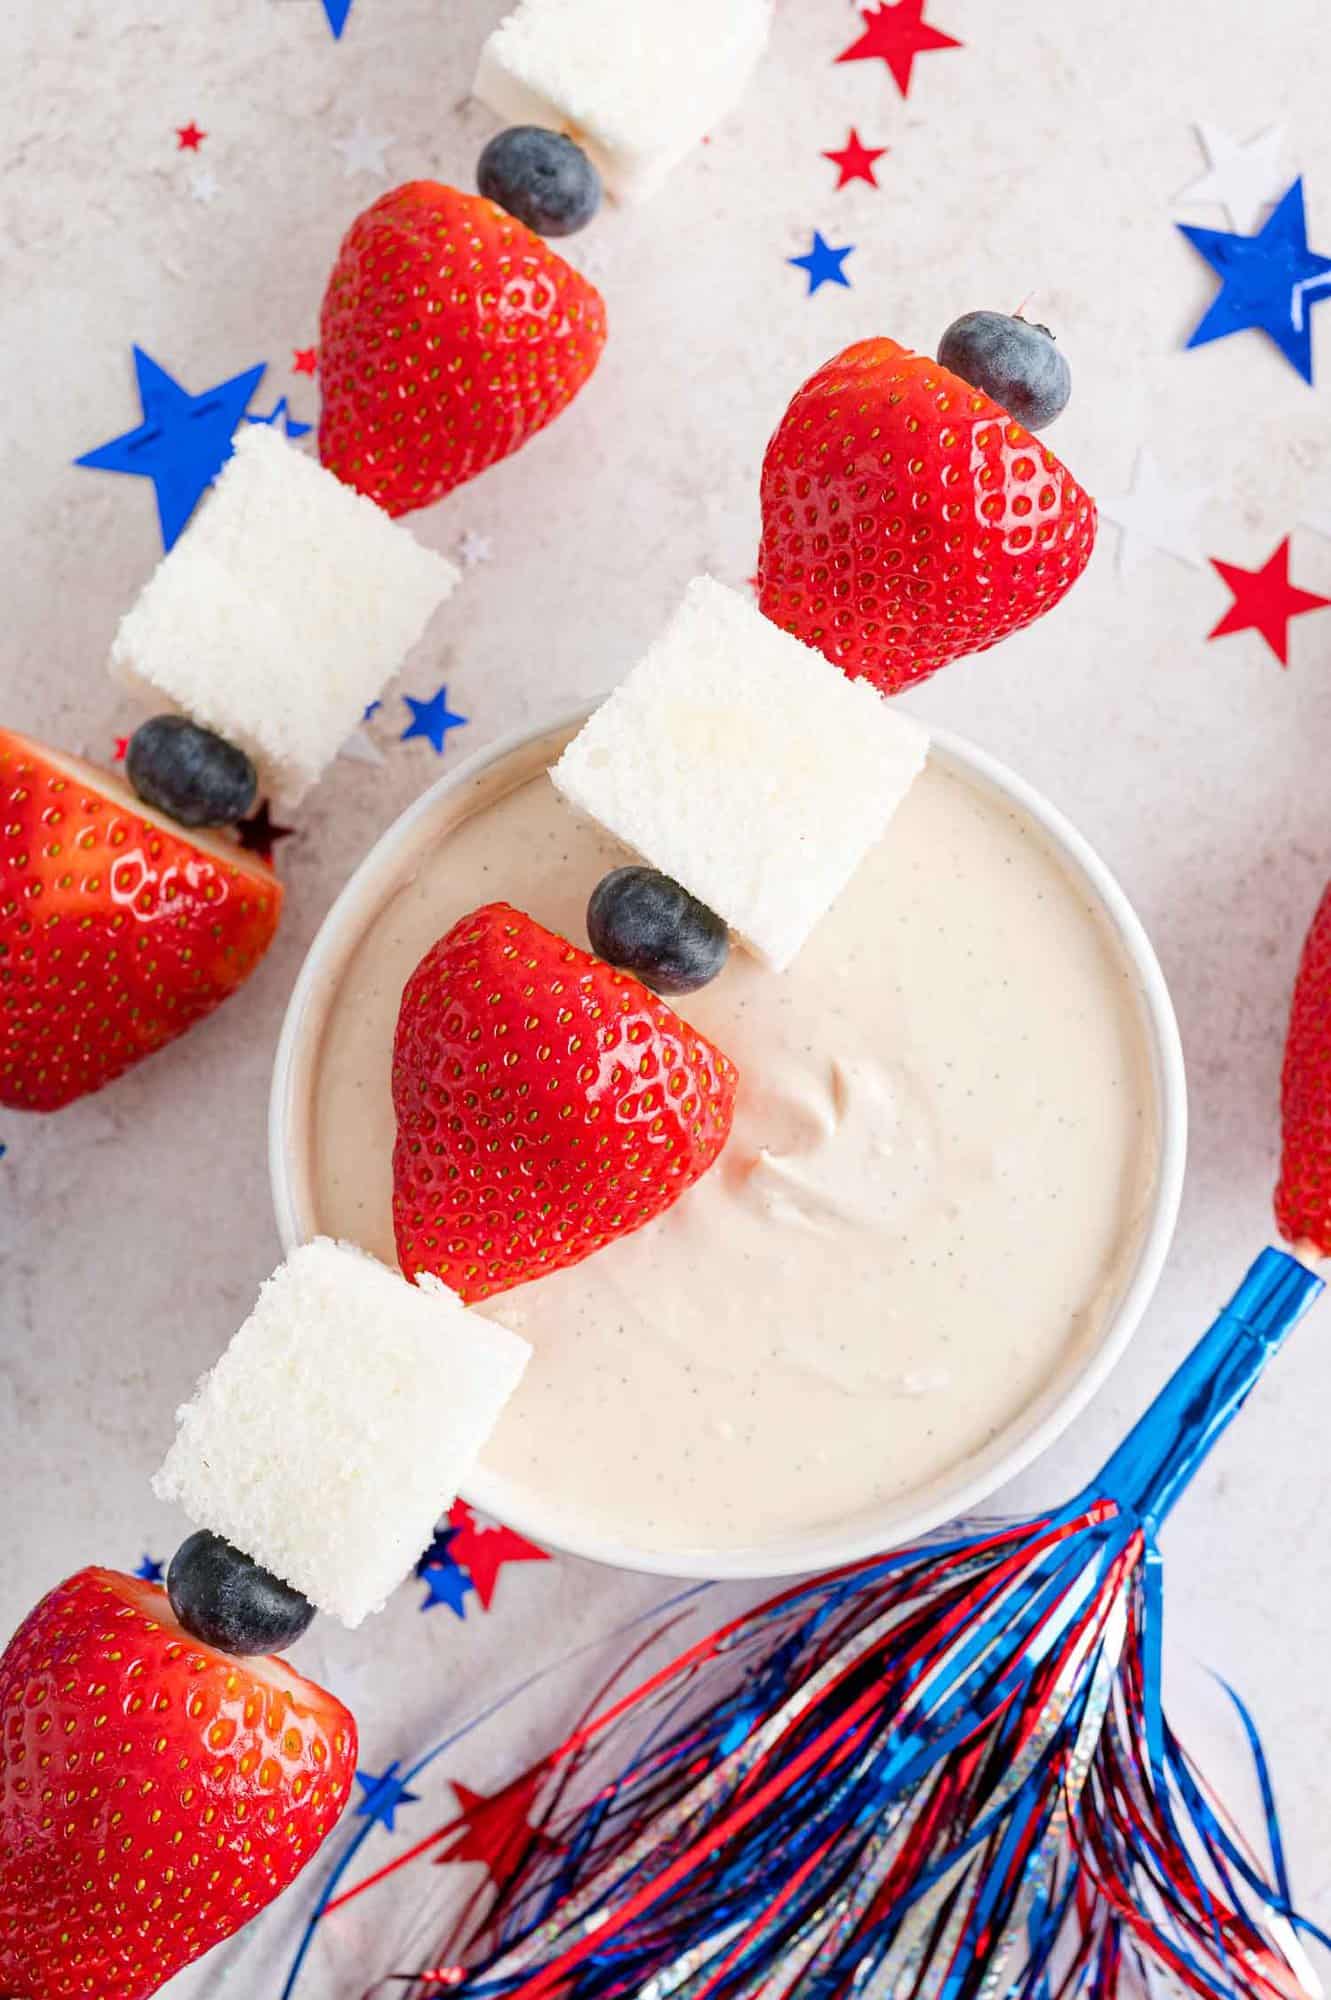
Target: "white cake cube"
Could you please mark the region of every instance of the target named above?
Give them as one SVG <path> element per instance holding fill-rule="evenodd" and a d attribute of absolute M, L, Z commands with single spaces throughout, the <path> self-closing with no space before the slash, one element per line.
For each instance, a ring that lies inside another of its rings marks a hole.
<path fill-rule="evenodd" d="M 508 123 L 530 123 L 564 130 L 579 142 L 597 165 L 608 193 L 618 201 L 640 200 L 655 191 L 666 176 L 738 100 L 765 46 L 773 0 L 520 0 L 482 47 L 474 93 Z"/>
<path fill-rule="evenodd" d="M 217 484 L 122 620 L 111 651 L 111 674 L 155 706 L 182 710 L 246 750 L 257 764 L 265 791 L 284 805 L 296 804 L 336 755 L 459 579 L 456 568 L 266 425 L 243 426 Z"/>
<path fill-rule="evenodd" d="M 879 841 L 927 756 L 928 732 L 863 681 L 852 681 L 819 654 L 777 628 L 740 594 L 707 577 L 695 579 L 659 639 L 574 738 L 550 774 L 560 794 L 655 868 L 675 879 L 726 921 L 752 951 L 776 971 L 785 970 L 870 848 Z"/>
<path fill-rule="evenodd" d="M 297 1250 L 264 1285 L 252 1313 L 179 1416 L 177 1437 L 153 1484 L 158 1497 L 179 1502 L 196 1525 L 219 1534 L 352 1628 L 378 1608 L 419 1558 L 521 1378 L 532 1349 L 519 1335 L 465 1307 L 440 1281 L 425 1276 L 415 1285 L 351 1245 L 318 1239 Z"/>

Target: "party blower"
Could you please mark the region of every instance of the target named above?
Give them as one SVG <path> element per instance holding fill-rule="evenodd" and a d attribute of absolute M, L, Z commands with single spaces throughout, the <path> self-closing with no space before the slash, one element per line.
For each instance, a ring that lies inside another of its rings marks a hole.
<path fill-rule="evenodd" d="M 1282 2000 L 1321 1993 L 1300 1938 L 1328 1939 L 1294 1910 L 1266 1764 L 1253 1722 L 1234 1698 L 1255 1759 L 1266 1816 L 1267 1856 L 1249 1847 L 1176 1737 L 1163 1710 L 1161 1525 L 1322 1286 L 1310 1261 L 1331 1251 L 1331 1068 L 1324 1060 L 1331 986 L 1331 890 L 1309 935 L 1295 993 L 1283 1084 L 1284 1156 L 1275 1209 L 1298 1254 L 1265 1249 L 1198 1345 L 1090 1485 L 1066 1506 L 1027 1522 L 971 1524 L 797 1586 L 703 1639 L 511 1782 L 499 1798 L 520 1804 L 489 1909 L 469 1907 L 429 1968 L 390 1975 L 391 1989 L 511 2000 L 853 1996 L 860 2000 L 1097 2000 L 1152 1989 L 1152 1978 L 1215 2000 Z M 447 1848 L 451 1824 L 353 1887 L 343 1886 L 360 1839 L 344 1852 L 322 1894 L 315 1923 L 417 1856 Z"/>

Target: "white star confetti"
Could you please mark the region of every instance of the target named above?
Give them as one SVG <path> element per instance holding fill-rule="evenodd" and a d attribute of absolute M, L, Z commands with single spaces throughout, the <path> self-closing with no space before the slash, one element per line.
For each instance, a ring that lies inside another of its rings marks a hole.
<path fill-rule="evenodd" d="M 221 192 L 220 185 L 213 174 L 205 168 L 200 168 L 191 174 L 188 185 L 191 196 L 196 201 L 210 206 Z"/>
<path fill-rule="evenodd" d="M 1126 493 L 1100 502 L 1100 512 L 1120 529 L 1118 560 L 1120 572 L 1128 575 L 1154 550 L 1165 552 L 1192 566 L 1203 567 L 1205 560 L 1200 531 L 1200 515 L 1214 496 L 1211 489 L 1200 487 L 1170 487 L 1156 458 L 1148 447 L 1141 447 L 1136 463 L 1131 489 Z"/>
<path fill-rule="evenodd" d="M 373 766 L 383 765 L 386 761 L 384 753 L 365 728 L 360 725 L 342 745 L 339 755 L 349 760 Z"/>
<path fill-rule="evenodd" d="M 489 537 L 469 530 L 462 536 L 458 545 L 459 558 L 464 567 L 471 567 L 490 560 L 492 553 L 492 545 Z"/>
<path fill-rule="evenodd" d="M 1224 209 L 1235 232 L 1254 233 L 1268 209 L 1274 205 L 1285 190 L 1289 178 L 1281 166 L 1285 135 L 1284 126 L 1273 126 L 1246 142 L 1238 142 L 1217 126 L 1199 121 L 1195 128 L 1209 163 L 1209 171 L 1185 188 L 1176 199 L 1181 203 L 1209 203 Z"/>
<path fill-rule="evenodd" d="M 362 118 L 358 118 L 353 132 L 345 137 L 333 141 L 333 147 L 342 157 L 344 178 L 351 178 L 360 174 L 369 174 L 381 178 L 387 178 L 388 170 L 384 155 L 387 149 L 395 143 L 394 135 L 373 134 Z"/>

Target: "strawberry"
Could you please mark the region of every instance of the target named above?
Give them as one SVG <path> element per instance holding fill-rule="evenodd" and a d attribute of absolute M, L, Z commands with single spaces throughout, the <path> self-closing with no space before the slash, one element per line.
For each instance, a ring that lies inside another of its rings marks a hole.
<path fill-rule="evenodd" d="M 322 464 L 396 516 L 427 505 L 524 444 L 568 405 L 594 370 L 606 338 L 605 307 L 597 289 L 521 223 L 488 200 L 430 181 L 415 181 L 387 193 L 356 219 L 339 249 L 322 306 L 320 360 L 323 401 L 319 443 Z"/>
<path fill-rule="evenodd" d="M 728 1058 L 630 975 L 595 958 L 506 904 L 494 903 L 463 917 L 422 959 L 404 989 L 394 1049 L 393 1091 L 397 1120 L 393 1207 L 398 1254 L 404 1273 L 433 1272 L 469 1303 L 576 1262 L 664 1212 L 714 1163 L 730 1131 L 738 1073 Z"/>
<path fill-rule="evenodd" d="M 1320 1255 L 1331 1256 L 1331 885 L 1322 897 L 1305 942 L 1295 985 L 1285 1049 L 1282 1083 L 1282 1163 L 1275 1198 L 1275 1216 L 1282 1236 L 1290 1243 L 1311 1245 Z"/>
<path fill-rule="evenodd" d="M 1054 455 L 999 405 L 936 362 L 883 337 L 856 343 L 827 363 L 798 390 L 766 451 L 761 484 L 763 531 L 758 572 L 761 610 L 844 670 L 889 694 L 924 679 L 960 655 L 986 649 L 1051 609 L 1082 574 L 1097 531 L 1095 505 Z"/>
<path fill-rule="evenodd" d="M 35 2000 L 92 1995 L 98 2000 L 139 2000 L 255 1916 L 299 1874 L 338 1819 L 351 1789 L 357 1749 L 356 1724 L 340 1702 L 275 1658 L 232 1659 L 191 1638 L 176 1622 L 163 1589 L 104 1569 L 87 1568 L 57 1587 L 29 1614 L 0 1659 L 0 1992 Z"/>
<path fill-rule="evenodd" d="M 243 983 L 269 947 L 282 909 L 282 886 L 262 860 L 219 836 L 184 830 L 145 806 L 120 781 L 9 731 L 0 730 L 0 1103 L 23 1110 L 50 1111 L 101 1087 L 193 1025 Z"/>

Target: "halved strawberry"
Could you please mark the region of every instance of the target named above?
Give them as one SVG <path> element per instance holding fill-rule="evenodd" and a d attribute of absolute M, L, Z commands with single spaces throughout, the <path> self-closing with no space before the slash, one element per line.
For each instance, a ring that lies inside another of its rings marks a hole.
<path fill-rule="evenodd" d="M 731 1129 L 738 1072 L 726 1056 L 630 975 L 607 965 L 508 905 L 496 902 L 461 919 L 423 958 L 404 989 L 394 1049 L 393 1091 L 397 1120 L 393 1205 L 398 1256 L 404 1273 L 433 1272 L 469 1303 L 576 1262 L 665 1211 L 714 1163 Z"/>
<path fill-rule="evenodd" d="M 275 1657 L 231 1659 L 199 1643 L 177 1624 L 163 1589 L 105 1569 L 87 1568 L 57 1587 L 30 1613 L 0 1658 L 0 1992 L 35 2000 L 92 1995 L 102 2000 L 143 2000 L 184 1967 L 254 1917 L 298 1875 L 338 1820 L 352 1786 L 358 1744 L 354 1720 L 341 1703 Z"/>
<path fill-rule="evenodd" d="M 1295 984 L 1285 1048 L 1282 1083 L 1282 1162 L 1275 1200 L 1275 1216 L 1282 1235 L 1291 1244 L 1311 1245 L 1321 1256 L 1331 1256 L 1331 885 L 1323 895 L 1306 938 Z"/>
<path fill-rule="evenodd" d="M 492 202 L 432 181 L 414 181 L 383 195 L 353 223 L 338 252 L 323 302 L 319 351 L 322 400 L 319 446 L 322 464 L 394 515 L 424 507 L 519 447 L 565 409 L 596 367 L 606 336 L 605 307 L 596 288 L 537 236 Z"/>
<path fill-rule="evenodd" d="M 202 1019 L 248 977 L 272 941 L 282 909 L 283 887 L 263 860 L 221 837 L 185 830 L 148 808 L 116 778 L 10 731 L 0 730 L 0 1103 L 28 1111 L 51 1111 L 98 1089 Z"/>
<path fill-rule="evenodd" d="M 889 694 L 924 679 L 955 658 L 988 648 L 1050 610 L 1083 572 L 1095 541 L 1096 506 L 1056 457 L 996 402 L 929 358 L 881 337 L 854 344 L 823 366 L 798 390 L 766 450 L 761 483 L 763 530 L 758 570 L 760 607 L 766 615 L 845 670 Z"/>

